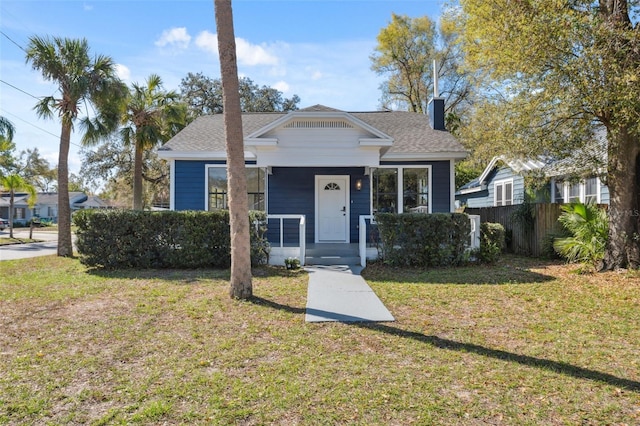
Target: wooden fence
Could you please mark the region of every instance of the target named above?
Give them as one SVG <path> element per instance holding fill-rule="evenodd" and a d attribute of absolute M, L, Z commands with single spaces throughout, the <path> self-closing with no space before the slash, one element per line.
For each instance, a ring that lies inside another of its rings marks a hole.
<path fill-rule="evenodd" d="M 561 213 L 561 204 L 543 203 L 529 204 L 531 213 L 530 220 L 522 220 L 523 205 L 516 205 L 480 208 L 466 208 L 464 213 L 479 215 L 481 222 L 490 222 L 503 224 L 507 234 L 511 236 L 508 248 L 515 253 L 538 257 L 543 254 L 543 239 L 548 233 L 558 231 L 560 226 L 557 220 Z"/>

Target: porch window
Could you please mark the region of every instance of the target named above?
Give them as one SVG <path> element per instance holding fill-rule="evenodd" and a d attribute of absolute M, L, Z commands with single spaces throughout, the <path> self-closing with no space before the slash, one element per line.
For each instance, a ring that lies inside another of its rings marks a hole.
<path fill-rule="evenodd" d="M 598 200 L 598 180 L 596 177 L 592 177 L 585 180 L 585 203 L 591 203 L 596 204 Z"/>
<path fill-rule="evenodd" d="M 569 183 L 568 194 L 568 200 L 566 200 L 570 203 L 576 203 L 581 202 L 580 191 L 581 187 L 580 183 L 571 183 L 570 185 Z"/>
<path fill-rule="evenodd" d="M 428 193 L 429 189 L 428 174 L 428 168 L 403 168 L 403 206 L 405 212 L 412 211 L 428 211 Z"/>
<path fill-rule="evenodd" d="M 553 182 L 554 188 L 554 197 L 553 202 L 556 203 L 560 203 L 560 204 L 564 203 L 564 182 L 560 180 L 554 180 Z"/>
<path fill-rule="evenodd" d="M 25 208 L 14 208 L 14 219 L 24 219 L 25 217 Z"/>
<path fill-rule="evenodd" d="M 373 200 L 373 211 L 381 213 L 397 213 L 398 191 L 398 169 L 394 168 L 379 168 L 374 170 L 372 174 L 373 186 L 372 190 Z"/>
<path fill-rule="evenodd" d="M 208 167 L 208 210 L 228 209 L 227 176 L 227 171 L 226 167 Z M 248 202 L 249 210 L 265 210 L 265 169 L 254 167 L 246 167 Z"/>
<path fill-rule="evenodd" d="M 494 188 L 494 206 L 504 206 L 513 204 L 513 180 L 507 180 L 505 181 L 499 181 L 495 183 Z"/>

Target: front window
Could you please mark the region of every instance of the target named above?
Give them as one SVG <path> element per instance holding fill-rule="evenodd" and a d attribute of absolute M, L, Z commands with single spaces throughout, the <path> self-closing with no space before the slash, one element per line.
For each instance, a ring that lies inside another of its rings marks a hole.
<path fill-rule="evenodd" d="M 227 171 L 226 167 L 208 167 L 208 210 L 228 209 L 227 176 Z M 248 206 L 250 210 L 265 210 L 265 173 L 264 169 L 255 167 L 245 167 L 247 182 Z"/>
<path fill-rule="evenodd" d="M 404 211 L 428 211 L 428 192 L 429 188 L 428 183 L 428 168 L 405 168 L 403 171 L 403 203 Z"/>
<path fill-rule="evenodd" d="M 394 168 L 380 168 L 373 171 L 373 211 L 379 213 L 397 213 L 398 188 L 398 170 Z"/>
<path fill-rule="evenodd" d="M 494 197 L 494 206 L 504 206 L 513 204 L 513 183 L 512 179 L 507 181 L 502 181 L 496 182 L 494 188 L 495 192 Z"/>

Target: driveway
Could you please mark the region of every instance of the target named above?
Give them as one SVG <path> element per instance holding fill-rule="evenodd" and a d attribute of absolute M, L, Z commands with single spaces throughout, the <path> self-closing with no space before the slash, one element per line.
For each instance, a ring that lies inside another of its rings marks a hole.
<path fill-rule="evenodd" d="M 0 261 L 6 260 L 10 260 L 57 254 L 57 232 L 46 232 L 34 230 L 33 235 L 33 239 L 40 240 L 43 242 L 23 244 L 16 244 L 0 246 Z M 29 229 L 14 229 L 14 237 L 19 238 L 29 238 Z M 0 231 L 0 237 L 9 237 L 9 230 Z"/>

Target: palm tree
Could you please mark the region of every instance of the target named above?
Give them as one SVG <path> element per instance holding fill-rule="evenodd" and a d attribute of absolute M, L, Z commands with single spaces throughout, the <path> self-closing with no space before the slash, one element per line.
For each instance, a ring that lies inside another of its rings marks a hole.
<path fill-rule="evenodd" d="M 11 174 L 4 177 L 0 178 L 0 186 L 6 191 L 10 192 L 9 216 L 8 218 L 9 222 L 10 238 L 13 238 L 13 222 L 14 214 L 15 192 L 27 192 L 29 195 L 28 204 L 31 209 L 35 205 L 36 197 L 36 191 L 34 187 L 28 183 L 20 176 L 16 174 Z"/>
<path fill-rule="evenodd" d="M 12 122 L 0 115 L 0 139 L 5 140 L 9 142 L 12 142 L 15 132 L 15 128 Z"/>
<path fill-rule="evenodd" d="M 85 117 L 80 120 L 80 125 L 84 129 L 82 141 L 86 143 L 96 140 L 102 136 L 111 132 L 117 127 L 121 113 L 121 101 L 126 93 L 126 87 L 117 77 L 115 63 L 111 57 L 100 55 L 91 58 L 86 39 L 53 38 L 34 36 L 29 40 L 26 52 L 26 60 L 35 69 L 41 71 L 44 79 L 58 84 L 59 96 L 45 96 L 34 107 L 39 117 L 52 119 L 55 113 L 60 119 L 61 127 L 58 166 L 58 256 L 72 256 L 71 223 L 68 183 L 68 156 L 70 145 L 70 139 L 75 123 L 83 112 L 82 107 L 89 108 L 92 104 L 95 115 L 92 119 L 86 115 L 91 111 L 84 110 Z"/>
<path fill-rule="evenodd" d="M 252 297 L 252 283 L 250 249 L 250 240 L 247 189 L 246 183 L 243 136 L 236 52 L 231 0 L 214 0 L 216 26 L 218 35 L 218 46 L 221 70 L 221 77 L 223 89 L 224 123 L 226 138 L 228 185 L 231 240 L 231 270 L 230 297 L 237 299 L 247 299 Z"/>
<path fill-rule="evenodd" d="M 3 170 L 7 171 L 9 169 L 14 165 L 14 159 L 11 152 L 16 148 L 12 141 L 15 133 L 15 128 L 12 122 L 0 115 L 0 177 L 3 177 Z"/>
<path fill-rule="evenodd" d="M 601 262 L 605 254 L 605 249 L 609 234 L 608 219 L 606 210 L 600 209 L 597 205 L 590 204 L 574 203 L 561 206 L 563 212 L 557 220 L 572 234 L 572 236 L 555 240 L 553 248 L 570 262 L 579 262 L 596 266 Z"/>
<path fill-rule="evenodd" d="M 122 138 L 126 145 L 134 145 L 133 210 L 143 210 L 143 158 L 144 152 L 151 149 L 161 142 L 165 142 L 184 126 L 186 121 L 186 106 L 178 102 L 179 94 L 174 91 L 167 92 L 163 91 L 161 78 L 157 74 L 152 74 L 147 78 L 146 87 L 133 83 L 127 102 L 124 121 L 126 125 L 121 131 Z"/>

